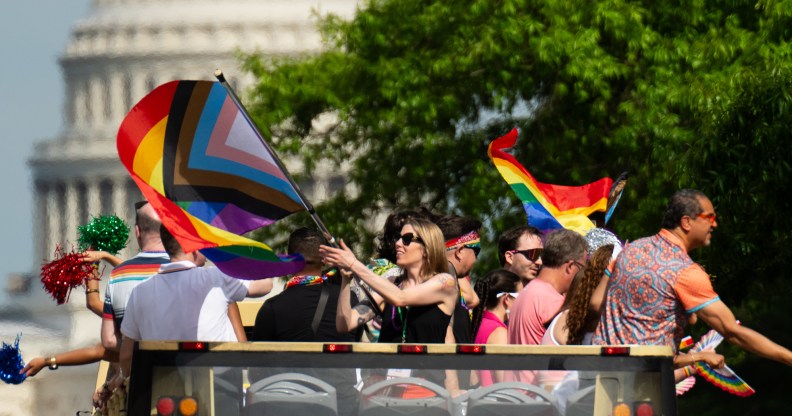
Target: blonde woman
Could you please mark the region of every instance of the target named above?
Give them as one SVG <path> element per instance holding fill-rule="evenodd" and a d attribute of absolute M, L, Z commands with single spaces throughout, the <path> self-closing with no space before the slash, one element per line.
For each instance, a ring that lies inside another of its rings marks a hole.
<path fill-rule="evenodd" d="M 321 245 L 320 252 L 325 263 L 358 276 L 375 291 L 372 300 L 376 305 L 372 305 L 382 312 L 383 319 L 379 342 L 390 343 L 440 343 L 453 342 L 453 336 L 449 326 L 459 292 L 454 278 L 449 274 L 443 235 L 436 225 L 422 218 L 410 218 L 405 223 L 395 243 L 396 263 L 404 272 L 392 283 L 378 276 L 356 258 L 353 252 L 341 241 L 341 249 Z M 373 317 L 371 313 L 361 313 L 366 308 L 350 307 L 349 296 L 350 276 L 344 276 L 338 305 L 337 328 L 339 332 L 353 331 Z"/>

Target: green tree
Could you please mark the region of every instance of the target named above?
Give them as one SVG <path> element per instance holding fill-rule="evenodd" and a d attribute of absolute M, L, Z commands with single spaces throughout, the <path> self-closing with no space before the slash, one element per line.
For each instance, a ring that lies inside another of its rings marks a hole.
<path fill-rule="evenodd" d="M 726 304 L 732 306 L 736 316 L 745 324 L 785 346 L 792 346 L 792 323 L 788 318 L 788 295 L 792 290 L 792 284 L 787 277 L 792 229 L 792 219 L 788 215 L 792 207 L 788 195 L 792 190 L 792 168 L 788 159 L 792 152 L 792 139 L 789 127 L 792 123 L 792 73 L 780 74 L 760 74 L 741 83 L 734 99 L 728 106 L 713 112 L 712 125 L 706 131 L 695 152 L 690 152 L 685 163 L 690 176 L 711 194 L 720 219 L 713 241 L 713 247 L 700 253 L 701 260 L 715 276 L 714 285 Z M 769 400 L 748 400 L 724 396 L 719 390 L 707 389 L 681 401 L 685 413 L 721 414 L 724 408 L 735 414 L 782 414 L 787 412 L 786 387 L 776 381 L 778 367 L 776 363 L 747 354 L 735 347 L 723 348 L 731 366 L 758 391 L 757 395 Z M 708 408 L 708 404 L 717 401 L 720 406 L 715 409 Z"/>
<path fill-rule="evenodd" d="M 783 124 L 771 124 L 786 98 L 783 94 L 745 96 L 766 75 L 784 76 L 791 73 L 792 1 L 603 1 L 449 0 L 443 1 L 379 0 L 365 2 L 351 22 L 328 16 L 320 19 L 327 50 L 317 55 L 271 60 L 246 56 L 246 66 L 259 80 L 249 97 L 249 107 L 263 132 L 274 141 L 282 155 L 296 156 L 305 162 L 308 174 L 319 159 L 327 159 L 339 166 L 349 163 L 347 179 L 358 193 L 340 193 L 317 209 L 332 231 L 357 244 L 360 254 L 370 254 L 372 235 L 364 226 L 366 220 L 395 209 L 422 205 L 438 211 L 478 216 L 488 224 L 479 274 L 495 266 L 492 244 L 503 229 L 526 221 L 519 203 L 486 157 L 488 143 L 517 125 L 523 132 L 514 154 L 542 182 L 575 185 L 629 171 L 631 180 L 611 225 L 622 238 L 633 239 L 656 232 L 668 196 L 680 187 L 697 187 L 712 196 L 721 218 L 713 249 L 701 252 L 702 263 L 716 276 L 716 288 L 733 308 L 769 323 L 780 316 L 776 305 L 762 305 L 764 298 L 777 299 L 784 263 L 790 252 L 783 191 L 788 175 Z M 771 280 L 747 279 L 755 263 L 741 257 L 766 255 Z M 335 121 L 324 131 L 314 127 L 318 116 L 332 114 Z M 755 225 L 764 204 L 770 208 L 761 228 Z M 742 119 L 745 134 L 727 137 Z M 763 137 L 746 135 L 767 123 Z M 762 406 L 773 401 L 751 399 L 746 406 Z M 299 214 L 283 224 L 308 221 Z M 742 114 L 752 108 L 761 109 L 754 118 Z M 745 224 L 730 223 L 732 217 L 747 219 Z"/>

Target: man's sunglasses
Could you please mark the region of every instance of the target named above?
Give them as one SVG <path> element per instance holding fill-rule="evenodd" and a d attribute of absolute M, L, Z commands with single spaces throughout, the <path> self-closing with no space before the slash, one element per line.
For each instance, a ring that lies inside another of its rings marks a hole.
<path fill-rule="evenodd" d="M 513 253 L 517 253 L 523 255 L 527 259 L 533 262 L 537 261 L 541 256 L 543 252 L 543 248 L 534 248 L 536 249 L 516 250 L 510 250 L 509 252 Z"/>
<path fill-rule="evenodd" d="M 480 243 L 476 243 L 474 244 L 467 244 L 462 247 L 464 247 L 470 249 L 474 252 L 474 256 L 477 257 L 481 251 L 481 248 Z"/>
<path fill-rule="evenodd" d="M 705 213 L 701 213 L 697 215 L 697 218 L 705 219 L 709 221 L 713 225 L 716 221 L 717 217 L 715 213 L 703 214 Z"/>
<path fill-rule="evenodd" d="M 405 233 L 396 239 L 396 243 L 400 240 L 401 240 L 404 246 L 408 246 L 414 241 L 419 243 L 423 243 L 422 242 L 421 238 L 412 233 Z"/>

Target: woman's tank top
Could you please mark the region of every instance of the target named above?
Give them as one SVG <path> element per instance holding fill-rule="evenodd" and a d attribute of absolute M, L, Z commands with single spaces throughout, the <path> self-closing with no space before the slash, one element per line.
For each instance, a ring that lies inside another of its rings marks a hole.
<path fill-rule="evenodd" d="M 444 343 L 447 329 L 452 316 L 444 313 L 437 304 L 399 308 L 386 303 L 383 315 L 382 327 L 378 343 Z"/>

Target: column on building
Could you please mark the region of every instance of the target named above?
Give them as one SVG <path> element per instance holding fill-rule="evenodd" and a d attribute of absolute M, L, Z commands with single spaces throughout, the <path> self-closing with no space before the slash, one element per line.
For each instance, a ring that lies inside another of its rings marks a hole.
<path fill-rule="evenodd" d="M 77 227 L 79 226 L 78 219 L 79 206 L 80 202 L 79 197 L 77 180 L 73 178 L 65 181 L 65 203 L 63 213 L 64 228 L 65 235 L 61 235 L 61 240 L 65 250 L 70 252 L 73 248 L 77 248 Z"/>
<path fill-rule="evenodd" d="M 54 182 L 48 183 L 45 199 L 46 201 L 46 220 L 42 227 L 44 242 L 43 259 L 51 258 L 56 246 L 61 242 L 61 225 L 60 216 L 62 207 L 59 207 L 58 188 Z"/>

